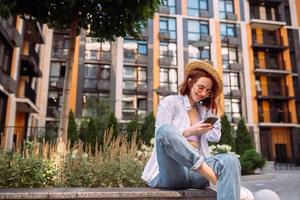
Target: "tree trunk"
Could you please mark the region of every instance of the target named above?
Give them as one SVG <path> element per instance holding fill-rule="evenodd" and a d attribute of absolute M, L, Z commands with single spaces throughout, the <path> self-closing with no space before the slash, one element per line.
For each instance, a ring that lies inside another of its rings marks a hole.
<path fill-rule="evenodd" d="M 57 166 L 61 166 L 62 163 L 66 154 L 67 146 L 67 140 L 68 122 L 69 118 L 70 102 L 69 103 L 70 95 L 70 90 L 72 79 L 72 74 L 74 61 L 74 57 L 76 42 L 77 31 L 78 21 L 78 14 L 76 11 L 75 14 L 73 18 L 72 18 L 70 30 L 69 34 L 71 42 L 69 49 L 68 56 L 67 65 L 65 70 L 64 85 L 63 87 L 62 102 L 61 108 L 59 130 L 57 142 L 57 149 L 56 162 Z"/>

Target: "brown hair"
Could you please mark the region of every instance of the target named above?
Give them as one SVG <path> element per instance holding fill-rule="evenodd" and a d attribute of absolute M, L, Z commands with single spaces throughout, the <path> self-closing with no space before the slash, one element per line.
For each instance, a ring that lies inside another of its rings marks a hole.
<path fill-rule="evenodd" d="M 211 79 L 213 82 L 213 95 L 202 100 L 201 102 L 204 107 L 213 109 L 212 110 L 212 112 L 215 111 L 215 115 L 218 111 L 218 108 L 220 105 L 215 96 L 214 96 L 216 88 L 217 83 L 209 73 L 203 70 L 199 69 L 194 69 L 190 71 L 189 72 L 189 73 L 185 75 L 184 81 L 180 84 L 179 89 L 179 94 L 182 95 L 189 95 L 191 89 L 195 81 L 202 77 L 206 77 Z"/>

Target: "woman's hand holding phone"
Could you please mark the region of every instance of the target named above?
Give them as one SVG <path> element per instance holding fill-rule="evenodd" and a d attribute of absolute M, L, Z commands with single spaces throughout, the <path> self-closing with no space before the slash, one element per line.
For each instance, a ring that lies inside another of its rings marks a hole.
<path fill-rule="evenodd" d="M 209 131 L 213 128 L 213 125 L 210 123 L 199 122 L 201 121 L 198 122 L 194 124 L 190 127 L 184 130 L 183 135 L 186 137 L 193 135 L 200 135 L 205 133 Z"/>

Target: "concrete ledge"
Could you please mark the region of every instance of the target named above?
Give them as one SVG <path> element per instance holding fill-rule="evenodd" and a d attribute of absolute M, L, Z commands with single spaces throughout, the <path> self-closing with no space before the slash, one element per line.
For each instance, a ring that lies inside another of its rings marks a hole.
<path fill-rule="evenodd" d="M 189 190 L 168 190 L 148 188 L 48 188 L 50 189 L 42 188 L 41 189 L 35 188 L 13 188 L 11 189 L 0 189 L 0 199 L 23 200 L 41 200 L 46 199 L 51 200 L 62 199 L 66 200 L 79 199 L 97 200 L 116 199 L 120 200 L 123 199 L 134 199 L 145 200 L 154 199 L 165 200 L 178 199 L 182 200 L 186 199 L 193 200 L 216 200 L 216 193 L 211 190 L 187 189 Z"/>

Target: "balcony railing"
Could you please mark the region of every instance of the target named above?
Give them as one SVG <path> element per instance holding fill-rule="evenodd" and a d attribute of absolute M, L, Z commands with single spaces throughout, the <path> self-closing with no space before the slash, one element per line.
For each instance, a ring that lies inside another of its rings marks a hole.
<path fill-rule="evenodd" d="M 289 97 L 288 90 L 288 86 L 284 86 L 279 84 L 274 84 L 270 83 L 268 84 L 261 84 L 259 90 L 257 87 L 257 92 L 258 96 L 271 97 Z"/>
<path fill-rule="evenodd" d="M 256 69 L 260 69 L 275 70 L 285 70 L 286 68 L 286 61 L 278 62 L 280 61 L 273 61 L 270 59 L 261 59 L 259 62 L 256 58 L 254 64 Z M 265 68 L 262 68 L 259 63 L 265 63 Z"/>
<path fill-rule="evenodd" d="M 258 113 L 259 115 L 259 122 L 268 123 L 291 123 L 291 114 L 290 112 L 286 112 L 279 109 L 274 110 L 276 111 L 263 111 Z"/>
<path fill-rule="evenodd" d="M 36 94 L 35 90 L 32 89 L 30 85 L 30 83 L 29 85 L 26 81 L 25 85 L 25 89 L 24 93 L 25 97 L 30 99 L 33 104 L 35 104 L 36 100 Z"/>
<path fill-rule="evenodd" d="M 7 91 L 11 93 L 15 93 L 16 91 L 17 86 L 17 82 L 10 76 L 5 73 L 4 73 L 0 71 L 0 85 L 2 85 Z"/>

